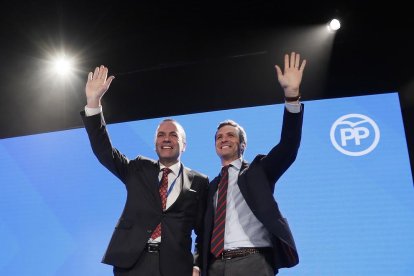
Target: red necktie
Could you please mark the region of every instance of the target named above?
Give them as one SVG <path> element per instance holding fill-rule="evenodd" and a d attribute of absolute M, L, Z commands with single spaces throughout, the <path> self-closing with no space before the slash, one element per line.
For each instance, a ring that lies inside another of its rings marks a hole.
<path fill-rule="evenodd" d="M 218 185 L 218 194 L 215 215 L 214 226 L 211 241 L 211 253 L 218 258 L 224 249 L 224 239 L 225 227 L 226 211 L 226 207 L 228 184 L 228 169 L 230 165 L 222 167 L 221 173 L 221 177 L 220 181 Z"/>
<path fill-rule="evenodd" d="M 164 211 L 166 208 L 167 197 L 168 181 L 168 175 L 171 171 L 172 170 L 168 168 L 164 168 L 162 169 L 163 173 L 159 190 L 160 195 L 162 203 L 162 207 Z M 155 239 L 161 236 L 161 223 L 159 223 L 154 231 L 151 236 L 151 239 Z"/>

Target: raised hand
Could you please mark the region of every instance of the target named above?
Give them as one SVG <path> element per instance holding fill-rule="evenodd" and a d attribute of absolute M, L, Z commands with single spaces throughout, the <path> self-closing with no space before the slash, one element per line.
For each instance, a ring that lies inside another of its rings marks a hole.
<path fill-rule="evenodd" d="M 278 80 L 282 88 L 284 89 L 285 97 L 295 97 L 299 95 L 299 89 L 302 78 L 303 72 L 306 64 L 306 60 L 300 61 L 300 54 L 293 52 L 289 55 L 285 53 L 284 66 L 284 73 L 278 65 L 275 65 Z"/>
<path fill-rule="evenodd" d="M 102 65 L 95 68 L 94 72 L 89 72 L 87 82 L 85 87 L 85 91 L 87 100 L 87 106 L 93 108 L 99 107 L 101 98 L 109 88 L 112 81 L 115 77 L 113 76 L 107 77 L 108 72 L 108 68 Z"/>

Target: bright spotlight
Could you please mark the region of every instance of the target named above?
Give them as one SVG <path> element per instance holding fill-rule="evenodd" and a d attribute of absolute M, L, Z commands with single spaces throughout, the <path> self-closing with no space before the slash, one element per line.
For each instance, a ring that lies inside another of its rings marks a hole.
<path fill-rule="evenodd" d="M 340 21 L 337 19 L 332 19 L 328 24 L 327 26 L 328 30 L 328 31 L 333 32 L 337 31 L 341 26 Z"/>
<path fill-rule="evenodd" d="M 57 74 L 62 76 L 67 74 L 71 72 L 73 68 L 73 61 L 65 56 L 59 56 L 61 57 L 56 57 L 53 62 L 53 71 Z"/>

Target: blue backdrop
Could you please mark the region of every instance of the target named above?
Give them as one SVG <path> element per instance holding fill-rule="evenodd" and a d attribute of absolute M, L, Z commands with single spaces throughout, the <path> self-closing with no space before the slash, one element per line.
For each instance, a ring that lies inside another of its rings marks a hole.
<path fill-rule="evenodd" d="M 306 102 L 302 142 L 297 160 L 279 181 L 274 194 L 292 229 L 300 256 L 300 264 L 293 268 L 281 270 L 280 275 L 414 275 L 414 190 L 398 95 L 394 93 Z M 0 140 L 0 242 L 2 249 L 0 255 L 0 275 L 16 276 L 31 275 L 112 275 L 112 267 L 100 263 L 118 217 L 122 211 L 126 194 L 124 186 L 97 161 L 91 150 L 85 129 L 76 129 Z M 279 104 L 178 116 L 173 117 L 182 123 L 187 132 L 188 144 L 183 159 L 184 165 L 205 173 L 212 179 L 219 171 L 220 165 L 214 149 L 214 135 L 217 124 L 224 119 L 234 119 L 246 128 L 249 143 L 244 157 L 250 162 L 257 153 L 266 153 L 279 141 L 283 106 Z M 154 147 L 154 131 L 161 118 L 108 125 L 109 131 L 114 145 L 130 158 L 140 155 L 156 158 Z"/>

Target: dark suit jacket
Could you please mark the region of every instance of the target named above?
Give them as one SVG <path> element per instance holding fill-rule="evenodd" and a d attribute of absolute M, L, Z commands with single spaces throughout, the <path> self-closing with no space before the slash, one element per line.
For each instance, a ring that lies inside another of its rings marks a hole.
<path fill-rule="evenodd" d="M 300 144 L 304 105 L 300 113 L 290 113 L 285 109 L 284 113 L 283 124 L 280 142 L 266 155 L 258 155 L 250 165 L 244 161 L 241 168 L 237 183 L 246 202 L 254 214 L 270 233 L 273 247 L 273 258 L 275 273 L 279 268 L 286 267 L 292 267 L 299 263 L 299 259 L 294 240 L 288 225 L 287 220 L 283 217 L 273 196 L 276 182 L 295 160 Z M 213 197 L 217 190 L 219 179 L 218 175 L 210 184 L 207 200 L 204 231 L 203 246 L 203 275 L 207 275 L 207 265 L 212 257 L 209 253 L 210 249 L 210 241 L 213 227 L 214 209 L 214 205 Z"/>
<path fill-rule="evenodd" d="M 89 137 L 93 152 L 102 164 L 125 184 L 127 192 L 127 197 L 124 209 L 115 228 L 110 242 L 102 261 L 104 263 L 123 268 L 129 268 L 136 263 L 153 231 L 161 221 L 162 229 L 160 256 L 160 268 L 162 275 L 168 276 L 187 275 L 192 275 L 193 264 L 200 267 L 201 244 L 199 240 L 203 230 L 202 225 L 208 186 L 208 177 L 187 168 L 183 168 L 182 181 L 182 190 L 178 198 L 167 210 L 163 212 L 161 200 L 158 189 L 159 162 L 140 156 L 131 161 L 111 145 L 103 115 L 96 115 L 88 117 L 81 111 L 82 118 Z M 194 259 L 191 251 L 192 243 L 191 233 L 193 229 L 197 236 L 196 243 L 196 252 Z"/>

